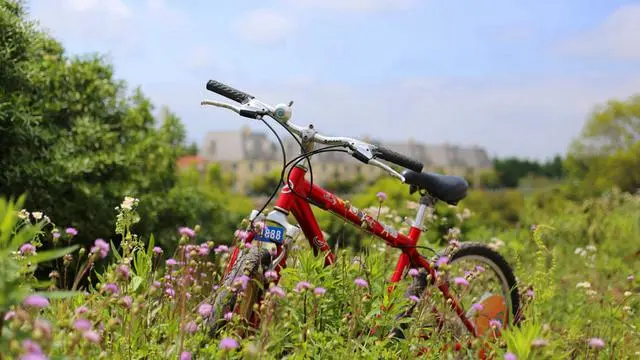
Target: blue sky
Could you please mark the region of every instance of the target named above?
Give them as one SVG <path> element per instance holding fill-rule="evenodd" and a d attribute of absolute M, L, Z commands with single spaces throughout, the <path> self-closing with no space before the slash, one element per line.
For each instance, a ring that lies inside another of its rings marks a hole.
<path fill-rule="evenodd" d="M 294 100 L 294 122 L 303 123 L 313 122 L 322 133 L 357 137 L 366 135 L 387 140 L 415 139 L 428 143 L 478 144 L 496 156 L 516 155 L 542 159 L 565 151 L 594 107 L 611 98 L 625 98 L 640 90 L 640 2 L 611 0 L 465 0 L 268 0 L 264 1 L 144 0 L 34 0 L 27 3 L 33 16 L 74 54 L 97 52 L 108 54 L 118 76 L 133 86 L 139 85 L 156 105 L 168 105 L 186 123 L 189 139 L 201 142 L 207 131 L 237 129 L 244 125 L 260 127 L 221 109 L 200 109 L 199 100 L 216 96 L 204 90 L 204 85 L 211 77 L 271 102 Z"/>

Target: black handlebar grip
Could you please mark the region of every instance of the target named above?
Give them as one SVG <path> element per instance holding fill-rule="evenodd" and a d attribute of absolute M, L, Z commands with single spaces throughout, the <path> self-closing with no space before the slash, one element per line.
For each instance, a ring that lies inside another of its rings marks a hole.
<path fill-rule="evenodd" d="M 209 80 L 206 85 L 206 89 L 213 92 L 226 97 L 239 103 L 243 104 L 254 98 L 254 96 L 248 94 L 233 88 L 229 86 L 214 80 Z"/>
<path fill-rule="evenodd" d="M 422 162 L 415 160 L 387 148 L 381 147 L 376 148 L 377 157 L 411 170 L 418 172 L 421 172 L 424 166 Z"/>

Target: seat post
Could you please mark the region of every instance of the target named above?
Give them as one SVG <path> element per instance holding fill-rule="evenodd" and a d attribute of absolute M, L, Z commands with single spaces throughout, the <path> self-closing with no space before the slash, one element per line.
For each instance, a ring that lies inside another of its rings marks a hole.
<path fill-rule="evenodd" d="M 413 226 L 417 228 L 422 229 L 424 217 L 426 209 L 434 206 L 436 201 L 433 197 L 428 194 L 421 195 L 419 202 L 419 206 Z"/>

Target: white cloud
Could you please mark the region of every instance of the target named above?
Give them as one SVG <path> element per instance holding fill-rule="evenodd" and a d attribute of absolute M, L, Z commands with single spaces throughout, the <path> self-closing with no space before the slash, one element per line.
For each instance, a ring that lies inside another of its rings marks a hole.
<path fill-rule="evenodd" d="M 350 12 L 370 12 L 392 10 L 402 10 L 407 9 L 417 4 L 419 0 L 284 0 L 288 5 L 306 8 L 311 8 Z"/>
<path fill-rule="evenodd" d="M 195 45 L 189 52 L 186 58 L 186 64 L 189 69 L 195 70 L 199 70 L 208 68 L 214 65 L 214 55 L 211 47 L 204 45 Z"/>
<path fill-rule="evenodd" d="M 561 44 L 558 50 L 564 54 L 593 56 L 626 60 L 640 60 L 640 4 L 623 6 L 619 8 L 608 17 L 597 27 L 576 36 Z"/>
<path fill-rule="evenodd" d="M 235 26 L 241 37 L 252 42 L 264 44 L 271 44 L 279 42 L 283 40 L 292 33 L 295 28 L 294 21 L 281 13 L 272 10 L 264 9 L 258 9 L 251 11 L 238 19 Z"/>
<path fill-rule="evenodd" d="M 186 16 L 183 12 L 179 11 L 175 8 L 169 6 L 165 0 L 147 0 L 147 8 L 150 13 L 150 15 L 158 20 L 163 24 L 176 28 L 185 24 L 187 20 Z"/>

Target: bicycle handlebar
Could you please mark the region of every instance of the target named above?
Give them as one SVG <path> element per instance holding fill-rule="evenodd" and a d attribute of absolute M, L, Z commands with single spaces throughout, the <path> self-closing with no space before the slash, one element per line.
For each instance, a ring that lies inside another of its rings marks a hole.
<path fill-rule="evenodd" d="M 424 167 L 421 162 L 387 148 L 367 143 L 353 138 L 325 136 L 318 133 L 311 127 L 301 127 L 289 121 L 292 113 L 291 108 L 292 103 L 288 104 L 279 104 L 274 107 L 260 101 L 253 96 L 229 86 L 214 80 L 209 80 L 206 85 L 206 89 L 213 92 L 226 97 L 241 104 L 240 106 L 208 100 L 201 101 L 201 105 L 211 105 L 230 109 L 244 117 L 258 119 L 265 115 L 269 116 L 291 131 L 305 140 L 331 145 L 342 145 L 350 149 L 353 157 L 366 164 L 374 165 L 386 171 L 403 182 L 405 181 L 403 176 L 385 164 L 374 159 L 379 158 L 420 173 Z"/>

